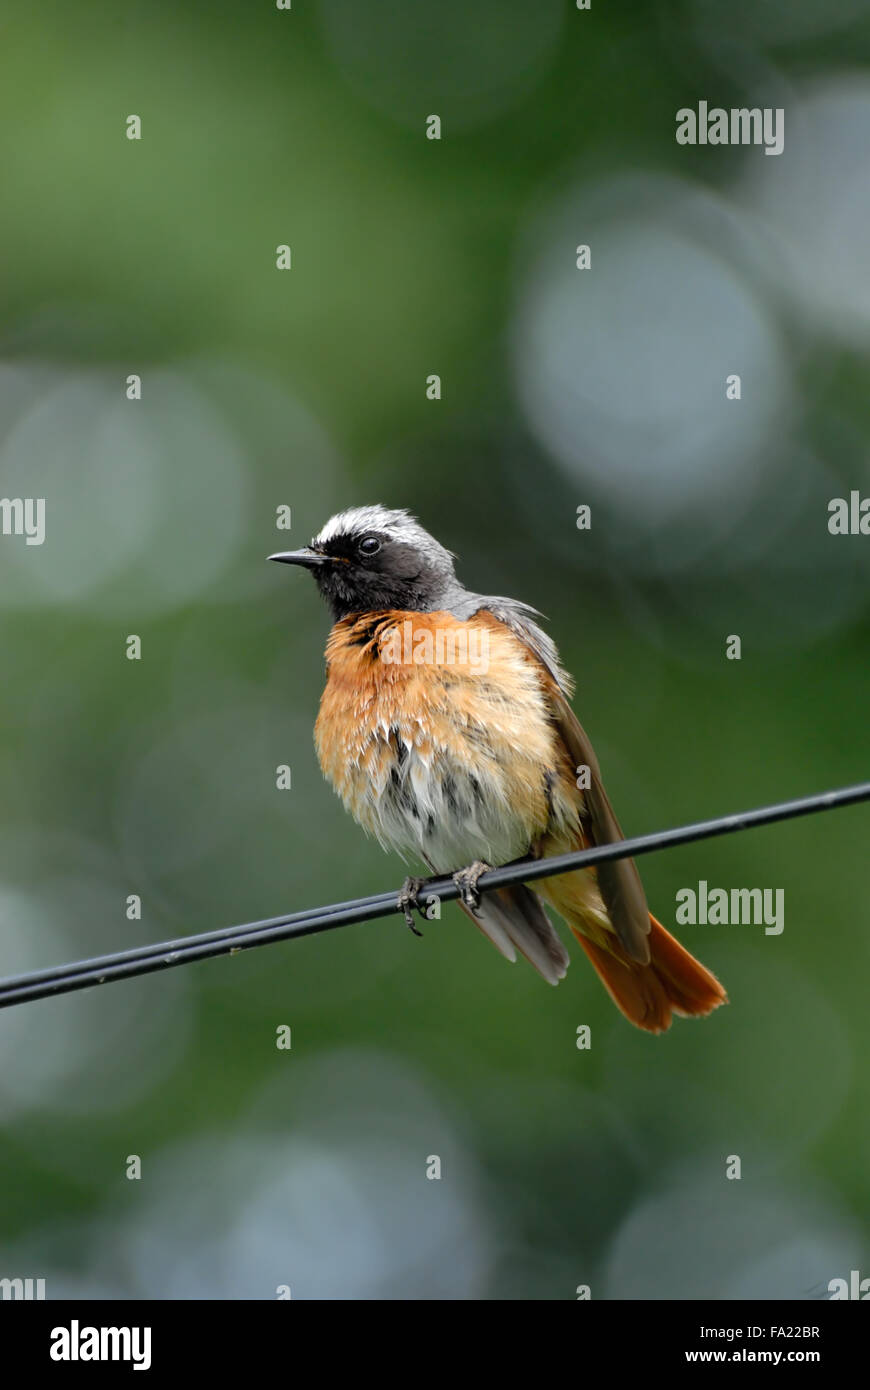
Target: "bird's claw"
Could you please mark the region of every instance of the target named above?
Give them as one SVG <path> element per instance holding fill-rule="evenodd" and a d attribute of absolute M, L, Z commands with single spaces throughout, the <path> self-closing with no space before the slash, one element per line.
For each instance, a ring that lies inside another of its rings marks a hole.
<path fill-rule="evenodd" d="M 416 927 L 413 916 L 414 908 L 423 915 L 423 911 L 418 900 L 418 895 L 425 886 L 428 880 L 418 877 L 410 876 L 405 879 L 397 900 L 397 909 L 403 912 L 407 926 L 417 937 L 422 937 L 423 933 Z"/>
<path fill-rule="evenodd" d="M 460 900 L 467 910 L 475 915 L 479 915 L 478 911 L 482 897 L 477 888 L 477 883 L 481 876 L 492 870 L 492 866 L 484 861 L 476 861 L 453 874 L 453 881 L 459 889 Z"/>

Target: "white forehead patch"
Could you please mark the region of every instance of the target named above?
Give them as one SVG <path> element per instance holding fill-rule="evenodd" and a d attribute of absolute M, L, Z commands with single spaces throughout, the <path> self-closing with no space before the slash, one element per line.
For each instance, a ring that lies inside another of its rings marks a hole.
<path fill-rule="evenodd" d="M 367 530 L 387 532 L 397 537 L 404 535 L 410 540 L 418 540 L 426 534 L 409 512 L 403 509 L 389 509 L 377 504 L 349 509 L 335 515 L 327 521 L 315 539 L 315 543 L 325 543 L 337 536 L 356 534 Z"/>

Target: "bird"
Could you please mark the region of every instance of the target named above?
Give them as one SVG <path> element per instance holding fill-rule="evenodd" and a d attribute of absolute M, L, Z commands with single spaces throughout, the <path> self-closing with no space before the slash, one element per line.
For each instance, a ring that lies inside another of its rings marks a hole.
<path fill-rule="evenodd" d="M 667 1031 L 674 1016 L 706 1016 L 728 999 L 721 983 L 650 914 L 637 867 L 627 857 L 540 880 L 481 893 L 477 882 L 491 867 L 609 844 L 624 838 L 605 791 L 596 754 L 571 705 L 574 685 L 535 609 L 519 600 L 473 593 L 456 578 L 454 557 L 407 509 L 370 505 L 349 508 L 330 518 L 306 548 L 273 554 L 268 559 L 309 569 L 334 620 L 325 650 L 326 681 L 313 734 L 321 770 L 353 818 L 385 848 L 426 865 L 433 876 L 454 875 L 460 907 L 505 958 L 514 962 L 519 951 L 551 986 L 565 977 L 570 957 L 543 904 L 552 907 L 579 943 L 616 1006 L 631 1023 L 652 1034 Z M 410 926 L 426 880 L 409 875 L 397 902 Z"/>

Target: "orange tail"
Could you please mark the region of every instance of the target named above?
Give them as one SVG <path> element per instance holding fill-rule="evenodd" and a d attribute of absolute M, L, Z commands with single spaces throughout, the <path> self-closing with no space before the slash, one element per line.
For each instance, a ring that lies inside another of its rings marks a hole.
<path fill-rule="evenodd" d="M 630 959 L 615 938 L 608 942 L 609 950 L 597 945 L 572 927 L 574 932 L 615 1004 L 634 1025 L 656 1034 L 669 1028 L 674 1013 L 683 1016 L 705 1016 L 728 998 L 718 980 L 685 949 L 654 917 L 650 916 L 651 928 L 649 942 L 651 959 L 647 966 Z"/>

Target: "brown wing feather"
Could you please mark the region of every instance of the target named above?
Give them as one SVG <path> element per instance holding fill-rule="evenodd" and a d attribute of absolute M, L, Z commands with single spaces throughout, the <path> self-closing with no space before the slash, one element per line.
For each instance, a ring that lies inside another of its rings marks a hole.
<path fill-rule="evenodd" d="M 650 914 L 639 874 L 633 860 L 621 859 L 599 864 L 596 871 L 599 886 L 610 920 L 621 943 L 631 958 L 645 965 L 650 959 L 648 937 L 650 930 Z M 548 695 L 555 724 L 575 767 L 586 765 L 590 770 L 590 787 L 584 791 L 589 837 L 596 846 L 623 840 L 624 836 L 604 789 L 596 755 L 589 739 L 563 693 L 553 681 L 548 680 Z"/>
<path fill-rule="evenodd" d="M 574 766 L 587 765 L 590 769 L 590 787 L 584 791 L 587 838 L 597 845 L 617 842 L 624 837 L 603 786 L 598 761 L 590 741 L 569 704 L 570 679 L 560 666 L 556 649 L 532 618 L 533 610 L 505 599 L 487 603 L 483 610 L 509 627 L 523 644 L 528 655 L 538 669 L 553 723 Z M 650 915 L 639 874 L 633 860 L 623 859 L 600 864 L 597 868 L 597 881 L 610 921 L 619 940 L 629 957 L 643 965 L 649 962 Z"/>

